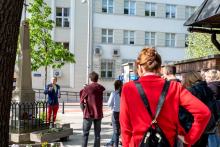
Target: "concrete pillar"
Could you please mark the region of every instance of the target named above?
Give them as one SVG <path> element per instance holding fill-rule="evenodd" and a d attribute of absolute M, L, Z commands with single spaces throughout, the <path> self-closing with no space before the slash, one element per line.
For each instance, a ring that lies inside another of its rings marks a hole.
<path fill-rule="evenodd" d="M 75 40 L 74 38 L 75 34 L 75 30 L 74 32 L 75 28 L 75 0 L 71 0 L 71 4 L 70 15 L 71 21 L 70 25 L 71 29 L 70 40 L 70 52 L 74 54 L 75 42 L 74 44 Z M 70 63 L 70 87 L 73 88 L 74 88 L 74 64 Z"/>
<path fill-rule="evenodd" d="M 18 77 L 16 83 L 16 88 L 13 92 L 13 96 L 12 100 L 18 102 L 34 102 L 35 100 L 35 91 L 33 91 L 32 86 L 31 66 L 30 44 L 29 27 L 29 23 L 27 20 L 23 20 L 25 21 L 22 21 L 22 25 L 20 29 L 20 40 L 19 49 L 18 62 L 17 71 Z"/>

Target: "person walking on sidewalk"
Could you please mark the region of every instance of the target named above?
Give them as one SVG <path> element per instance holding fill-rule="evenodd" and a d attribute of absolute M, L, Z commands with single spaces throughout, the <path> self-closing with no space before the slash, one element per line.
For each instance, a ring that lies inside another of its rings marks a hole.
<path fill-rule="evenodd" d="M 112 119 L 112 123 L 114 134 L 114 147 L 118 147 L 119 145 L 119 137 L 121 132 L 120 129 L 119 117 L 120 111 L 121 92 L 122 91 L 123 83 L 121 80 L 116 80 L 114 84 L 115 90 L 115 91 L 111 93 L 108 103 L 108 106 L 112 108 L 110 109 L 113 110 Z"/>
<path fill-rule="evenodd" d="M 93 121 L 94 124 L 94 132 L 95 138 L 94 143 L 94 147 L 100 147 L 100 139 L 101 125 L 101 121 L 103 117 L 103 91 L 105 91 L 105 88 L 101 85 L 97 83 L 98 81 L 99 75 L 95 72 L 93 72 L 89 74 L 89 79 L 91 83 L 91 84 L 85 87 L 83 91 L 80 99 L 80 103 L 84 103 L 85 104 L 83 122 L 83 130 L 82 143 L 82 147 L 87 147 L 88 140 L 89 136 L 89 134 L 91 127 Z"/>
<path fill-rule="evenodd" d="M 53 123 L 54 121 L 55 123 L 57 114 L 59 107 L 58 97 L 59 99 L 61 95 L 60 90 L 60 86 L 56 84 L 57 82 L 57 77 L 53 77 L 52 79 L 52 83 L 47 85 L 45 89 L 44 94 L 47 95 L 48 93 L 48 107 L 47 114 L 48 112 L 47 117 L 47 121 L 49 121 L 51 117 L 52 111 L 53 113 L 54 115 L 52 119 Z M 51 106 L 52 102 L 54 102 L 54 113 L 53 110 L 53 108 L 52 104 Z"/>

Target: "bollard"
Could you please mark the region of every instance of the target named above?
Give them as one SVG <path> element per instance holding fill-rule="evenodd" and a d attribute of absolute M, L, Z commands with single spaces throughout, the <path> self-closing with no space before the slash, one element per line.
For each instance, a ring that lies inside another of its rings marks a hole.
<path fill-rule="evenodd" d="M 63 100 L 63 104 L 62 107 L 63 105 L 62 114 L 64 114 L 64 102 Z"/>

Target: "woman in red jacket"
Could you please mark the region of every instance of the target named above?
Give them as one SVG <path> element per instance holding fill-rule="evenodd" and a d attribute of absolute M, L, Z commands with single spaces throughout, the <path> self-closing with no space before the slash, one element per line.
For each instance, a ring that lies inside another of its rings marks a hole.
<path fill-rule="evenodd" d="M 164 104 L 159 115 L 157 119 L 157 123 L 164 133 L 170 144 L 173 147 L 176 139 L 176 125 L 179 125 L 178 132 L 183 132 L 184 136 L 180 135 L 178 136 L 181 141 L 189 146 L 193 145 L 201 136 L 209 120 L 211 115 L 210 111 L 207 106 L 189 92 L 184 88 L 183 88 L 181 84 L 172 80 L 164 103 Z M 122 92 L 121 98 L 120 115 L 120 120 L 122 140 L 123 147 L 128 147 L 130 142 L 134 142 L 134 146 L 138 147 L 145 133 L 150 125 L 152 120 L 139 94 L 134 82 L 129 82 L 124 85 Z M 165 80 L 155 73 L 159 73 L 161 69 L 161 57 L 156 51 L 154 47 L 149 48 L 144 48 L 136 60 L 136 68 L 140 77 L 138 81 L 142 86 L 148 99 L 153 118 L 155 114 L 156 109 L 165 81 Z M 180 105 L 189 111 L 194 117 L 194 122 L 191 129 L 187 134 L 179 124 L 178 117 L 178 113 L 179 105 Z"/>

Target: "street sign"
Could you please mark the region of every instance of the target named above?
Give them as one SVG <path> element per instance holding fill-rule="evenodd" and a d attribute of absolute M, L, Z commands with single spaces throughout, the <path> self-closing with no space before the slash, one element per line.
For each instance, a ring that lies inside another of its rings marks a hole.
<path fill-rule="evenodd" d="M 136 74 L 130 74 L 130 80 L 132 80 L 133 81 L 139 79 L 134 75 Z"/>
<path fill-rule="evenodd" d="M 41 77 L 41 74 L 34 74 L 34 77 Z"/>
<path fill-rule="evenodd" d="M 124 79 L 124 76 L 119 76 L 119 81 L 120 79 L 123 83 Z"/>

